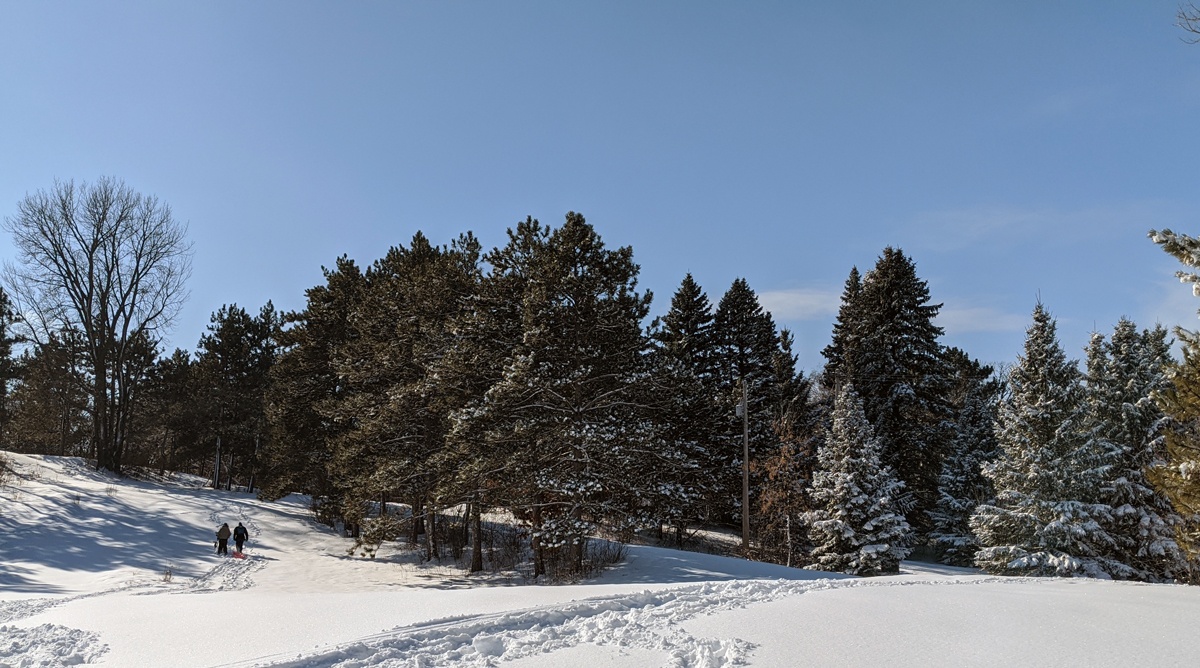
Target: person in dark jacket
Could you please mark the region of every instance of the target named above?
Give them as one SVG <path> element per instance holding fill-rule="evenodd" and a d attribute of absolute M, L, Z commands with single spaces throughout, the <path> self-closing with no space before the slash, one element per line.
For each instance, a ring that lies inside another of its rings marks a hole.
<path fill-rule="evenodd" d="M 243 545 L 248 539 L 248 530 L 239 522 L 237 526 L 233 530 L 232 536 L 235 542 L 235 554 L 241 554 L 243 549 Z"/>
<path fill-rule="evenodd" d="M 228 539 L 231 535 L 231 531 L 227 523 L 223 523 L 216 533 L 217 541 L 217 555 L 228 555 L 227 546 Z"/>

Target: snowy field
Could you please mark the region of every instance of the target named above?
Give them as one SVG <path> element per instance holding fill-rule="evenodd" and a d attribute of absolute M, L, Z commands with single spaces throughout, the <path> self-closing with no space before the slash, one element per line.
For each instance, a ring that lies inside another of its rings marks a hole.
<path fill-rule="evenodd" d="M 0 490 L 0 667 L 92 664 L 126 667 L 277 666 L 299 667 L 500 666 L 527 668 L 570 666 L 1195 666 L 1200 652 L 1200 588 L 1081 580 L 994 578 L 959 569 L 906 562 L 898 576 L 862 579 L 649 547 L 630 547 L 627 559 L 587 584 L 539 586 L 492 575 L 474 580 L 451 568 L 421 567 L 381 554 L 375 561 L 345 555 L 350 542 L 312 520 L 301 498 L 265 504 L 252 497 L 168 483 L 121 480 L 90 470 L 80 460 L 7 455 L 18 471 Z M 246 559 L 216 557 L 212 543 L 216 525 L 241 521 L 251 533 Z"/>

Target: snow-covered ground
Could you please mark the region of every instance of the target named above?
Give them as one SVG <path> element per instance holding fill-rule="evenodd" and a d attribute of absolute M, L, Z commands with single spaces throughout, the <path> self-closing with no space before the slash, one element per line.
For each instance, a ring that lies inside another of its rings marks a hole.
<path fill-rule="evenodd" d="M 574 666 L 966 666 L 970 665 L 1197 666 L 1200 588 L 1077 580 L 997 578 L 959 569 L 906 562 L 899 576 L 860 579 L 707 555 L 633 545 L 626 560 L 585 585 L 529 585 L 492 577 L 471 579 L 449 568 L 420 567 L 381 555 L 375 560 L 347 556 L 348 540 L 314 522 L 299 498 L 266 504 L 252 497 L 171 483 L 118 480 L 89 469 L 79 460 L 7 455 L 19 472 L 0 489 L 0 667 L 93 664 L 133 667 L 266 666 L 508 666 L 519 668 Z M 212 539 L 216 525 L 241 521 L 251 534 L 246 560 L 214 556 Z"/>

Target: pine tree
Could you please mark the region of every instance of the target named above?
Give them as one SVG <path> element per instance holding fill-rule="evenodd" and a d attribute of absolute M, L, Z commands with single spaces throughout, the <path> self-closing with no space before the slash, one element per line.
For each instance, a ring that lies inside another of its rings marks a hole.
<path fill-rule="evenodd" d="M 834 394 L 843 383 L 854 384 L 881 445 L 883 462 L 893 468 L 906 485 L 907 497 L 901 501 L 909 521 L 922 535 L 931 531 L 929 514 L 938 499 L 938 479 L 952 433 L 953 410 L 949 404 L 949 374 L 939 339 L 943 331 L 933 323 L 941 304 L 931 304 L 927 283 L 917 277 L 915 264 L 900 249 L 885 248 L 874 267 L 860 281 L 856 269 L 848 277 L 831 344 L 823 352 L 827 360 L 822 380 L 828 394 Z"/>
<path fill-rule="evenodd" d="M 7 429 L 10 417 L 9 394 L 12 384 L 18 379 L 17 361 L 13 354 L 13 345 L 19 342 L 13 327 L 20 322 L 20 317 L 15 311 L 12 303 L 6 291 L 0 288 L 0 449 L 7 449 L 9 444 L 7 440 Z"/>
<path fill-rule="evenodd" d="M 956 382 L 952 398 L 956 413 L 954 433 L 939 479 L 938 501 L 930 514 L 933 527 L 930 537 L 943 563 L 961 566 L 972 566 L 979 543 L 971 529 L 969 521 L 977 506 L 994 501 L 994 489 L 990 480 L 983 475 L 982 466 L 995 460 L 998 455 L 998 447 L 994 431 L 995 405 L 1000 389 L 999 383 L 991 379 L 992 369 L 971 359 L 961 350 L 951 348 L 946 351 L 946 359 L 955 372 Z"/>
<path fill-rule="evenodd" d="M 10 419 L 7 426 L 10 440 L 17 451 L 37 452 L 62 456 L 95 456 L 89 450 L 88 387 L 83 360 L 83 348 L 77 334 L 71 330 L 64 330 L 50 335 L 46 341 L 22 353 L 17 362 L 20 379 L 9 397 Z"/>
<path fill-rule="evenodd" d="M 1179 521 L 1167 498 L 1152 488 L 1144 472 L 1159 459 L 1154 432 L 1162 414 L 1151 397 L 1166 386 L 1165 366 L 1170 362 L 1166 331 L 1162 327 L 1140 333 L 1129 319 L 1122 318 L 1116 326 L 1110 341 L 1095 333 L 1087 350 L 1087 400 L 1089 429 L 1101 440 L 1107 460 L 1107 474 L 1101 482 L 1101 499 L 1112 511 L 1104 527 L 1116 543 L 1106 560 L 1106 570 L 1115 577 L 1155 581 L 1175 578 L 1183 572 L 1185 565 L 1174 535 Z"/>
<path fill-rule="evenodd" d="M 664 461 L 652 504 L 659 520 L 673 526 L 676 545 L 682 546 L 689 527 L 707 521 L 716 501 L 719 442 L 713 438 L 723 423 L 717 388 L 716 357 L 712 307 L 706 294 L 688 273 L 673 297 L 670 310 L 655 325 L 650 337 L 656 345 L 652 357 L 654 394 L 653 409 L 656 441 Z"/>
<path fill-rule="evenodd" d="M 858 339 L 854 351 L 852 381 L 860 395 L 867 415 L 881 444 L 882 461 L 893 468 L 904 483 L 913 501 L 905 516 L 919 533 L 927 533 L 930 528 L 928 513 L 936 503 L 938 478 L 951 433 L 948 427 L 953 417 L 947 398 L 949 393 L 948 370 L 942 358 L 941 329 L 933 323 L 941 304 L 931 304 L 927 283 L 917 277 L 915 264 L 898 249 L 888 247 L 884 251 L 876 265 L 865 277 L 854 307 L 860 318 L 856 331 Z"/>
<path fill-rule="evenodd" d="M 269 301 L 255 317 L 235 304 L 223 306 L 213 314 L 207 333 L 200 338 L 197 369 L 203 389 L 204 404 L 209 410 L 207 431 L 216 443 L 219 458 L 229 457 L 228 467 L 222 462 L 227 487 L 231 485 L 235 473 L 244 474 L 243 482 L 253 488 L 258 470 L 258 455 L 266 430 L 265 401 L 269 372 L 276 359 L 276 340 L 279 324 L 273 305 Z M 222 483 L 214 478 L 214 487 Z"/>
<path fill-rule="evenodd" d="M 409 537 L 415 542 L 424 529 L 428 559 L 440 556 L 439 533 L 426 523 L 437 521 L 437 512 L 445 499 L 437 498 L 449 472 L 441 467 L 451 408 L 443 400 L 443 386 L 435 377 L 440 361 L 452 344 L 451 324 L 477 286 L 479 247 L 473 235 L 464 235 L 448 246 L 434 246 L 418 231 L 408 247 L 394 247 L 366 271 L 359 301 L 352 307 L 349 321 L 351 334 L 333 361 L 342 389 L 333 413 L 351 425 L 334 440 L 332 465 L 346 494 L 346 512 L 366 513 L 370 503 L 377 500 L 380 515 L 386 512 L 387 500 L 395 495 L 408 502 L 414 516 Z"/>
<path fill-rule="evenodd" d="M 519 342 L 508 351 L 500 378 L 488 389 L 482 403 L 459 416 L 459 433 L 479 433 L 503 472 L 494 482 L 505 489 L 496 493 L 515 509 L 526 509 L 534 531 L 535 574 L 545 573 L 547 552 L 563 556 L 566 568 L 581 569 L 586 540 L 600 525 L 626 529 L 642 521 L 640 500 L 659 462 L 650 444 L 646 408 L 646 342 L 640 326 L 648 311 L 650 297 L 636 292 L 637 269 L 629 246 L 610 251 L 580 214 L 569 213 L 563 226 L 546 234 L 534 220 L 510 235 L 510 248 L 495 254 L 502 264 L 494 280 L 517 287 L 509 312 L 520 324 Z"/>
<path fill-rule="evenodd" d="M 1181 345 L 1183 359 L 1168 366 L 1169 385 L 1156 395 L 1157 404 L 1166 416 L 1161 446 L 1162 460 L 1155 462 L 1147 472 L 1154 486 L 1168 498 L 1182 521 L 1177 530 L 1177 542 L 1185 550 L 1190 566 L 1188 578 L 1192 583 L 1200 580 L 1200 518 L 1200 332 L 1176 327 L 1175 332 Z M 1200 267 L 1200 239 L 1165 229 L 1161 231 L 1150 230 L 1149 237 L 1185 266 L 1194 269 Z M 1183 282 L 1192 284 L 1193 294 L 1200 296 L 1200 273 L 1180 270 L 1175 275 Z"/>
<path fill-rule="evenodd" d="M 756 295 L 745 280 L 738 278 L 718 303 L 714 320 L 717 343 L 718 395 L 724 418 L 718 462 L 718 483 L 724 503 L 717 508 L 719 512 L 730 519 L 739 518 L 746 509 L 741 508 L 744 440 L 748 441 L 749 462 L 769 456 L 778 444 L 774 429 L 774 411 L 779 403 L 781 394 L 775 367 L 778 350 L 778 337 L 773 319 L 760 305 Z M 745 397 L 748 439 L 744 439 L 744 423 L 737 407 Z M 757 481 L 751 481 L 751 490 L 758 487 Z M 752 495 L 750 509 L 757 503 Z"/>
<path fill-rule="evenodd" d="M 345 491 L 338 487 L 332 471 L 333 444 L 340 434 L 351 427 L 351 421 L 340 418 L 335 409 L 344 390 L 335 365 L 339 353 L 353 335 L 350 325 L 351 315 L 365 286 L 362 271 L 352 260 L 343 256 L 338 258 L 333 269 L 323 268 L 326 283 L 307 289 L 305 310 L 286 314 L 280 336 L 280 355 L 270 374 L 267 417 L 271 435 L 264 450 L 264 478 L 260 495 L 268 499 L 279 498 L 293 492 L 309 494 L 320 519 L 330 521 L 344 514 L 340 505 Z"/>
<path fill-rule="evenodd" d="M 996 434 L 1001 450 L 1000 457 L 983 471 L 996 487 L 996 503 L 979 505 L 971 519 L 971 526 L 983 546 L 976 554 L 976 564 L 990 572 L 1006 574 L 1107 576 L 1102 561 L 1114 544 L 1101 525 L 1108 517 L 1107 507 L 1098 499 L 1105 461 L 1096 439 L 1086 430 L 1079 370 L 1066 357 L 1056 337 L 1056 324 L 1040 303 L 1036 306 L 1022 356 L 1009 376 L 1011 393 L 999 407 Z"/>
<path fill-rule="evenodd" d="M 851 269 L 842 294 L 838 316 L 833 329 L 832 342 L 821 352 L 826 359 L 826 363 L 822 376 L 822 384 L 826 391 L 835 395 L 839 388 L 845 384 L 854 382 L 854 365 L 855 355 L 861 335 L 862 319 L 858 298 L 862 290 L 862 279 L 856 266 Z"/>
<path fill-rule="evenodd" d="M 810 539 L 816 546 L 811 555 L 814 561 L 808 568 L 843 572 L 860 575 L 877 575 L 897 572 L 899 563 L 909 552 L 911 529 L 895 504 L 904 487 L 890 468 L 880 462 L 878 442 L 851 385 L 844 385 L 836 400 L 830 430 L 818 454 L 819 467 L 814 476 L 812 495 L 819 508 L 808 515 Z"/>

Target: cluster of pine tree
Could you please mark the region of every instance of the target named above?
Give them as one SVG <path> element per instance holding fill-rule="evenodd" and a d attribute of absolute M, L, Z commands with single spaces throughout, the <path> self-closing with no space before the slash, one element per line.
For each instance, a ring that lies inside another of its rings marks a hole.
<path fill-rule="evenodd" d="M 1093 336 L 1082 371 L 1059 347 L 1053 320 L 1039 304 L 1020 359 L 1003 375 L 943 343 L 927 285 L 903 251 L 886 247 L 868 273 L 851 269 L 821 375 L 798 374 L 793 337 L 775 324 L 745 280 L 736 280 L 715 306 L 690 274 L 683 279 L 665 315 L 646 325 L 652 296 L 640 290 L 631 248 L 609 249 L 582 216 L 571 212 L 557 229 L 528 218 L 509 231 L 507 244 L 485 253 L 471 233 L 438 247 L 420 233 L 364 269 L 342 256 L 297 312 L 277 314 L 269 302 L 255 317 L 234 304 L 216 312 L 194 355 L 182 349 L 163 357 L 152 340 L 135 342 L 137 377 L 126 379 L 135 408 L 123 452 L 128 464 L 208 474 L 214 486 L 256 488 L 267 498 L 307 492 L 321 517 L 367 535 L 367 544 L 407 534 L 433 557 L 470 548 L 473 571 L 482 569 L 483 513 L 501 510 L 524 524 L 534 574 L 584 569 L 589 537 L 647 532 L 684 547 L 706 526 L 744 527 L 747 557 L 867 575 L 894 572 L 912 549 L 925 545 L 946 562 L 1002 573 L 1077 575 L 1146 580 L 1188 579 L 1200 548 L 1200 336 L 1180 331 L 1185 359 L 1174 363 L 1164 329 L 1141 331 L 1123 319 L 1109 337 Z M 64 330 L 12 357 L 14 315 L 0 291 L 0 409 L 6 448 L 89 457 L 89 398 L 78 332 Z M 1154 239 L 1190 266 L 1200 266 L 1200 242 L 1165 230 Z M 411 509 L 402 522 L 386 514 L 392 501 Z"/>
<path fill-rule="evenodd" d="M 609 249 L 582 216 L 572 213 L 558 229 L 528 219 L 509 231 L 508 244 L 485 254 L 470 234 L 439 248 L 420 235 L 363 271 L 345 257 L 326 273 L 326 284 L 309 290 L 306 310 L 286 316 L 267 400 L 272 436 L 264 453 L 265 494 L 273 496 L 299 490 L 315 494 L 331 514 L 354 525 L 395 499 L 413 509 L 412 539 L 424 534 L 431 557 L 439 552 L 437 522 L 447 508 L 465 508 L 469 534 L 477 541 L 483 511 L 505 510 L 529 525 L 535 575 L 552 568 L 582 569 L 586 540 L 601 531 L 623 534 L 648 527 L 667 529 L 680 544 L 700 525 L 734 521 L 741 517 L 743 425 L 734 408 L 746 395 L 750 457 L 758 462 L 781 449 L 778 424 L 807 425 L 808 383 L 796 373 L 790 335 L 779 333 L 744 280 L 736 281 L 714 310 L 701 288 L 688 275 L 673 299 L 669 313 L 645 330 L 651 295 L 637 291 L 638 267 L 629 248 Z M 759 503 L 772 485 L 793 485 L 755 467 L 752 503 Z M 785 502 L 775 511 L 797 523 L 796 509 Z"/>

